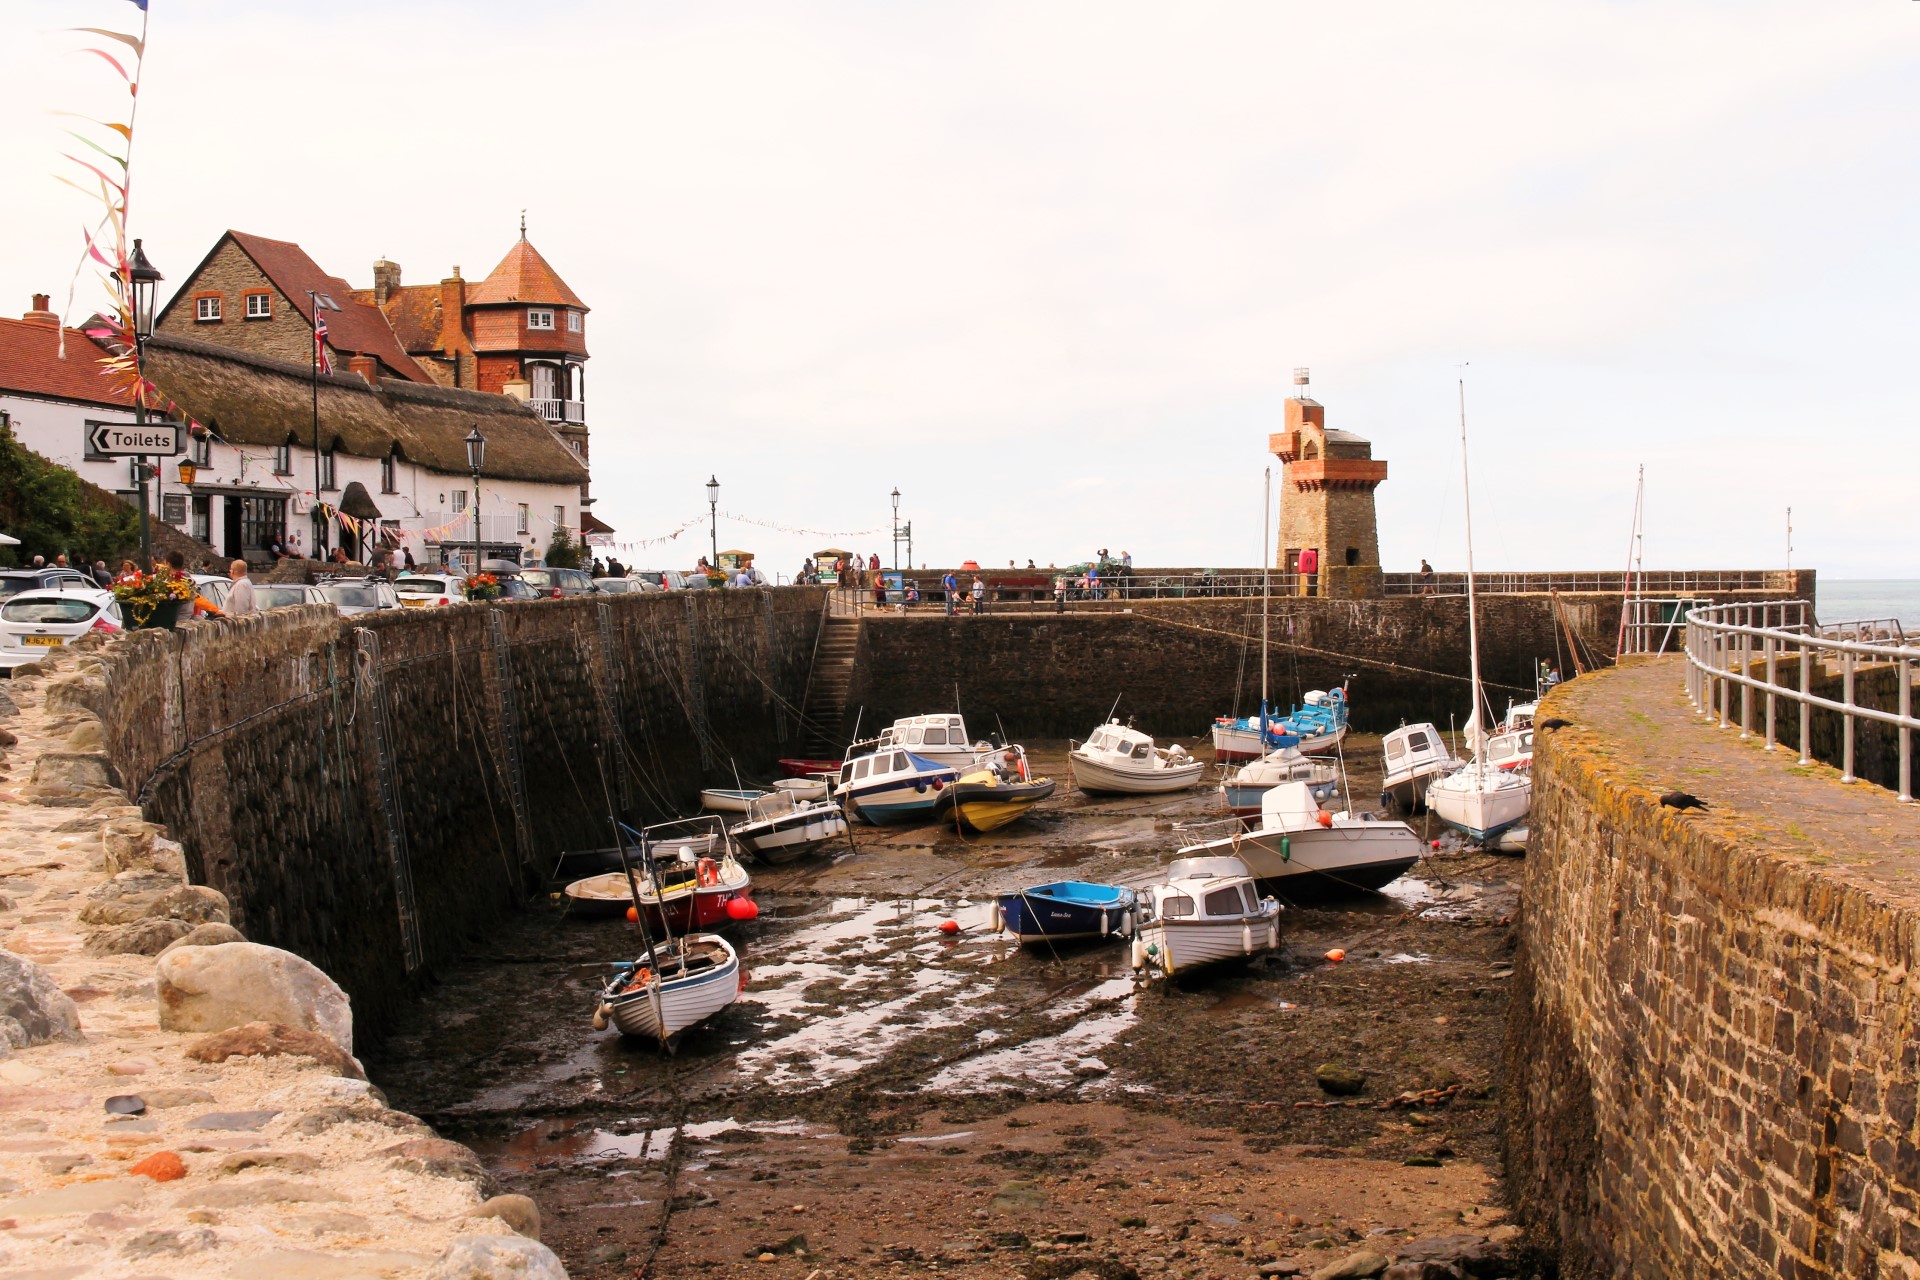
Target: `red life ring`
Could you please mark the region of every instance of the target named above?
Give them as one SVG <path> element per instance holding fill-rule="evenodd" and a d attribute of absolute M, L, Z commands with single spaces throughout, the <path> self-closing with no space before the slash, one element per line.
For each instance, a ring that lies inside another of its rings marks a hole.
<path fill-rule="evenodd" d="M 697 864 L 697 879 L 699 887 L 713 887 L 719 884 L 719 868 L 712 858 L 700 858 Z"/>

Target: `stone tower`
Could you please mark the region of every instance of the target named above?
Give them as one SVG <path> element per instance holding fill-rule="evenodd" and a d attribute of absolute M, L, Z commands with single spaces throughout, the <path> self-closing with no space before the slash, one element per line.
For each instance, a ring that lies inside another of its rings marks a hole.
<path fill-rule="evenodd" d="M 1387 462 L 1372 459 L 1371 442 L 1353 433 L 1326 429 L 1324 406 L 1307 396 L 1308 370 L 1295 369 L 1296 394 L 1285 403 L 1285 431 L 1271 435 L 1269 449 L 1283 463 L 1276 566 L 1285 572 L 1296 572 L 1302 550 L 1313 548 L 1318 555 L 1322 594 L 1341 595 L 1369 594 L 1381 571 L 1373 489 L 1387 477 Z"/>

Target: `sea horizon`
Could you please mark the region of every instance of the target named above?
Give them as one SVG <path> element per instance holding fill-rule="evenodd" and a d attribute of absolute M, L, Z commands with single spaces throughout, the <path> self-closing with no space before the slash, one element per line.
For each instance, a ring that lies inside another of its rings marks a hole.
<path fill-rule="evenodd" d="M 1816 614 L 1824 622 L 1838 622 L 1895 619 L 1906 629 L 1920 630 L 1920 579 L 1876 579 L 1830 578 L 1821 573 L 1816 580 Z"/>

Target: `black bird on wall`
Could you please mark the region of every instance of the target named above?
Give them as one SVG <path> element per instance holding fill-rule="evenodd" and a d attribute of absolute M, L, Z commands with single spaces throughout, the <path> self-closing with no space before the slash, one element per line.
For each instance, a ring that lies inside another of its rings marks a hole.
<path fill-rule="evenodd" d="M 1662 806 L 1681 811 L 1696 809 L 1704 812 L 1708 810 L 1708 804 L 1689 793 L 1675 790 L 1662 795 L 1660 801 Z"/>
<path fill-rule="evenodd" d="M 1538 722 L 1537 726 L 1539 730 L 1550 731 L 1570 727 L 1571 722 L 1565 719 L 1556 717 L 1550 717 Z"/>

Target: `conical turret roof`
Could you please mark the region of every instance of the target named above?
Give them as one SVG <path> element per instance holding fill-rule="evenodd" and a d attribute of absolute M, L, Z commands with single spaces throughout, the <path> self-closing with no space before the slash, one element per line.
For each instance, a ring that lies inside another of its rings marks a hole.
<path fill-rule="evenodd" d="M 564 306 L 584 311 L 588 309 L 523 235 L 483 282 L 468 291 L 466 302 L 470 305 L 490 305 L 507 304 Z"/>

